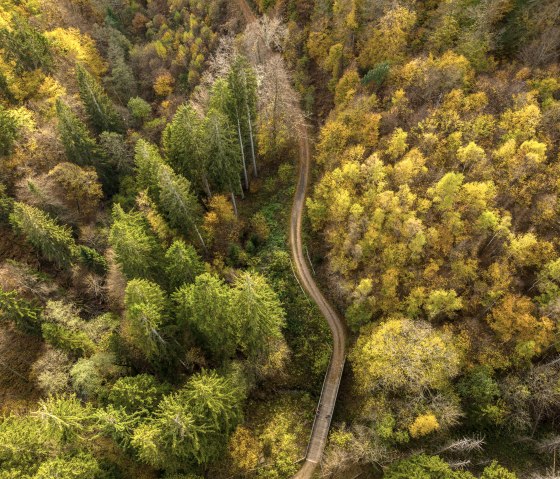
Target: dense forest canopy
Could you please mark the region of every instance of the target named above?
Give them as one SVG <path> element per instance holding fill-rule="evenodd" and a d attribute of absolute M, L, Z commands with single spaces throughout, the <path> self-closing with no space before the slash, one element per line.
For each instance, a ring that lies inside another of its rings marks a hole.
<path fill-rule="evenodd" d="M 349 355 L 327 446 L 317 477 L 500 479 L 555 477 L 560 401 L 558 346 L 560 291 L 560 3 L 556 0 L 299 0 L 257 0 L 250 3 L 222 0 L 0 0 L 0 469 L 0 478 L 292 478 L 305 452 L 332 346 L 328 325 L 297 279 L 288 244 L 288 223 L 296 181 L 299 141 L 313 141 L 313 181 L 306 204 L 304 250 L 318 283 L 343 316 L 349 331 Z M 242 11 L 250 8 L 259 19 L 248 23 Z M 297 137 L 306 121 L 310 138 Z"/>

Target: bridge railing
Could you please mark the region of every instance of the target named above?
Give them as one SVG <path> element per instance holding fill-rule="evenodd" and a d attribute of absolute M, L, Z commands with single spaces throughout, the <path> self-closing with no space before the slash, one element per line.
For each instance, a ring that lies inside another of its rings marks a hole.
<path fill-rule="evenodd" d="M 318 404 L 315 411 L 315 415 L 304 458 L 307 459 L 310 449 L 312 445 L 312 439 L 316 428 L 317 422 L 320 418 L 320 410 L 323 404 L 323 397 L 329 374 L 330 369 L 332 365 L 333 354 L 331 351 L 328 367 L 323 382 Z M 338 372 L 336 386 L 335 394 L 335 398 L 337 397 L 346 360 L 345 356 Z M 334 411 L 334 406 L 332 411 L 331 411 L 328 418 L 327 434 L 330 429 L 332 418 Z"/>

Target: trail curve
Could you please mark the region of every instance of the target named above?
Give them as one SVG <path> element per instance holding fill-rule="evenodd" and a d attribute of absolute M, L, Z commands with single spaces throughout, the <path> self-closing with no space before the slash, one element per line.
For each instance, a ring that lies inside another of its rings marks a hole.
<path fill-rule="evenodd" d="M 310 479 L 320 461 L 327 442 L 331 420 L 333 415 L 346 356 L 346 330 L 342 320 L 321 292 L 313 278 L 303 252 L 302 235 L 302 224 L 305 201 L 309 181 L 311 157 L 307 126 L 303 123 L 296 128 L 299 142 L 299 170 L 297 184 L 291 213 L 289 241 L 296 273 L 302 286 L 310 297 L 316 304 L 329 325 L 333 336 L 333 350 L 324 383 L 307 449 L 304 463 L 293 479 Z M 246 0 L 235 0 L 248 24 L 257 20 Z"/>

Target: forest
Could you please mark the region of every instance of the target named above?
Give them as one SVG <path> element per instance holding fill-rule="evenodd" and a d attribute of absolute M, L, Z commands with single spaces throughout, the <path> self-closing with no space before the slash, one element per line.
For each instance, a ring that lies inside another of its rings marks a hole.
<path fill-rule="evenodd" d="M 556 479 L 560 415 L 560 0 L 0 0 L 0 479 L 312 479 Z M 340 346 L 314 289 L 321 290 L 343 330 L 345 363 L 333 411 L 323 412 L 329 375 Z M 310 465 L 310 447 L 325 417 L 328 421 L 320 463 Z M 293 218 L 300 192 L 305 196 L 302 231 L 292 239 Z M 307 280 L 297 260 L 299 247 L 310 276 Z"/>

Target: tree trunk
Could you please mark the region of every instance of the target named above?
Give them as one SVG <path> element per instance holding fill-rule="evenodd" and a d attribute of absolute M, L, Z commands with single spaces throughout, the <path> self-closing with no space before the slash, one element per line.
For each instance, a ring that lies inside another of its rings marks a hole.
<path fill-rule="evenodd" d="M 204 187 L 206 191 L 208 198 L 212 198 L 212 193 L 209 185 L 208 180 L 205 175 L 205 177 L 203 179 Z"/>
<path fill-rule="evenodd" d="M 258 177 L 255 150 L 253 136 L 252 119 L 249 106 L 247 102 L 246 106 L 247 108 L 248 119 L 248 123 L 250 136 L 251 150 L 252 155 L 253 167 L 255 177 Z"/>
<path fill-rule="evenodd" d="M 237 205 L 235 197 L 235 195 L 232 190 L 231 193 L 231 198 L 234 210 L 235 216 L 238 217 L 238 212 Z"/>
<path fill-rule="evenodd" d="M 200 241 L 202 245 L 204 250 L 207 251 L 207 248 L 204 240 L 196 224 L 194 224 L 194 227 Z"/>
<path fill-rule="evenodd" d="M 240 190 L 241 198 L 243 199 L 245 198 L 242 184 L 241 179 L 238 175 L 238 179 Z"/>
<path fill-rule="evenodd" d="M 238 134 L 239 142 L 242 155 L 243 168 L 244 176 L 245 187 L 248 191 L 249 187 L 248 176 L 247 171 L 245 154 L 244 150 L 244 146 L 242 138 L 241 127 L 239 116 L 237 116 L 237 120 Z"/>

